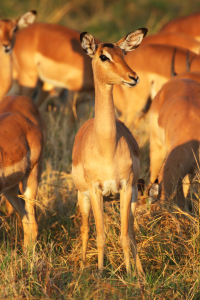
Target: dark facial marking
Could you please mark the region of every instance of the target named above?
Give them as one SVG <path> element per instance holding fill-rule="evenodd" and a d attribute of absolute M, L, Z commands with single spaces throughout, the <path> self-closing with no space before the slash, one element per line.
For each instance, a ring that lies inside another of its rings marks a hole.
<path fill-rule="evenodd" d="M 101 46 L 103 47 L 114 48 L 114 45 L 110 43 L 105 43 Z"/>

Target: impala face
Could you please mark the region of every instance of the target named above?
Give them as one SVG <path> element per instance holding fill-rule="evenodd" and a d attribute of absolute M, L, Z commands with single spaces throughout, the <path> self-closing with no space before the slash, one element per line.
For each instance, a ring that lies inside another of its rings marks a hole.
<path fill-rule="evenodd" d="M 1 20 L 0 21 L 0 40 L 2 44 L 3 51 L 6 53 L 10 53 L 13 47 L 15 39 L 15 32 L 17 31 L 18 27 L 16 21 L 5 19 Z"/>
<path fill-rule="evenodd" d="M 93 68 L 95 63 L 95 68 L 102 71 L 106 82 L 108 82 L 111 84 L 122 84 L 128 87 L 132 87 L 138 84 L 139 82 L 139 78 L 137 74 L 128 66 L 124 60 L 125 52 L 121 48 L 114 44 L 99 44 L 96 51 L 93 66 Z"/>
<path fill-rule="evenodd" d="M 142 28 L 130 33 L 125 37 L 120 40 L 116 43 L 104 43 L 96 44 L 93 36 L 87 32 L 83 32 L 80 36 L 81 45 L 86 53 L 93 59 L 92 62 L 94 77 L 98 80 L 100 80 L 108 85 L 120 84 L 124 85 L 128 87 L 132 87 L 139 83 L 139 79 L 137 74 L 128 66 L 124 59 L 126 53 L 135 49 L 139 46 L 143 38 L 147 32 L 147 28 Z"/>
<path fill-rule="evenodd" d="M 15 41 L 15 34 L 18 29 L 18 27 L 21 28 L 27 27 L 28 26 L 34 22 L 37 14 L 38 13 L 34 10 L 32 10 L 28 12 L 19 17 L 18 19 L 14 20 L 8 19 L 4 19 L 0 20 L 0 42 L 2 45 L 3 51 L 6 53 L 10 53 L 14 45 Z"/>

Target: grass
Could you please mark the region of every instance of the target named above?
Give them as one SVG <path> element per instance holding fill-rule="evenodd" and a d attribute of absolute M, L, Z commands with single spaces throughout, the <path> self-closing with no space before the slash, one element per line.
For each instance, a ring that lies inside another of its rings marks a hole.
<path fill-rule="evenodd" d="M 131 276 L 126 275 L 122 249 L 119 238 L 120 228 L 119 201 L 104 204 L 104 219 L 106 238 L 106 243 L 104 263 L 105 267 L 101 276 L 97 273 L 97 261 L 96 230 L 92 213 L 90 217 L 90 236 L 88 245 L 86 269 L 81 270 L 81 239 L 80 234 L 81 216 L 76 203 L 76 191 L 73 185 L 70 174 L 71 162 L 71 149 L 75 132 L 69 132 L 67 121 L 68 117 L 67 112 L 50 110 L 44 116 L 48 124 L 49 134 L 45 152 L 44 169 L 38 192 L 38 205 L 37 210 L 39 226 L 39 236 L 33 252 L 26 255 L 22 253 L 23 234 L 20 221 L 17 215 L 7 217 L 2 206 L 1 213 L 3 222 L 0 232 L 1 243 L 0 258 L 0 298 L 5 299 L 135 299 L 141 299 L 141 295 L 137 276 L 135 272 L 134 262 L 131 256 L 133 271 Z M 181 211 L 171 203 L 166 203 L 161 212 L 156 212 L 156 207 L 138 206 L 135 223 L 136 237 L 141 260 L 146 274 L 146 282 L 144 286 L 145 299 L 200 299 L 200 251 L 199 212 L 198 201 L 193 199 L 194 203 L 194 210 L 192 214 L 182 215 Z M 141 173 L 145 173 L 148 165 L 148 147 L 145 143 L 141 159 Z"/>
<path fill-rule="evenodd" d="M 131 261 L 133 268 L 132 276 L 126 275 L 122 248 L 119 241 L 120 229 L 119 201 L 104 204 L 104 214 L 106 242 L 104 265 L 105 267 L 101 276 L 97 273 L 97 261 L 96 230 L 92 213 L 90 217 L 90 235 L 86 260 L 86 267 L 81 271 L 81 239 L 80 234 L 81 216 L 76 203 L 76 192 L 71 177 L 71 156 L 73 141 L 80 123 L 70 127 L 68 110 L 51 109 L 47 112 L 43 112 L 43 116 L 46 121 L 49 133 L 45 151 L 42 176 L 38 191 L 37 204 L 37 211 L 39 227 L 39 237 L 33 251 L 26 254 L 22 253 L 23 236 L 21 222 L 16 214 L 10 217 L 6 215 L 4 205 L 0 209 L 2 224 L 0 230 L 0 299 L 141 299 L 141 294 L 132 256 Z M 162 208 L 162 212 L 158 212 L 155 205 L 150 207 L 144 206 L 138 206 L 135 223 L 136 237 L 141 260 L 146 276 L 146 282 L 144 286 L 144 299 L 159 299 L 195 300 L 200 298 L 200 236 L 199 225 L 200 219 L 199 196 L 197 191 L 195 195 L 191 193 L 194 208 L 192 213 L 183 215 L 181 211 L 171 203 L 166 203 Z M 181 2 L 177 1 L 134 1 L 130 0 L 118 1 L 97 1 L 80 0 L 68 1 L 58 0 L 26 1 L 4 1 L 0 2 L 0 12 L 2 16 L 16 17 L 30 9 L 38 9 L 38 21 L 46 21 L 57 22 L 81 31 L 89 31 L 100 39 L 110 41 L 114 41 L 131 31 L 140 27 L 148 27 L 150 33 L 158 31 L 166 21 L 176 16 L 190 13 L 200 9 L 200 4 L 197 0 Z M 141 160 L 141 171 L 140 176 L 147 180 L 149 172 L 148 122 L 144 122 L 140 128 L 133 132 L 140 146 Z M 198 186 L 200 176 L 196 178 Z"/>

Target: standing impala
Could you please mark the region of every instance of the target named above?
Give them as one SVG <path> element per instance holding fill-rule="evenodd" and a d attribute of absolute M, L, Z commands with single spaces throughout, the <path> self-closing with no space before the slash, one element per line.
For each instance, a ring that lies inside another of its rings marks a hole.
<path fill-rule="evenodd" d="M 189 79 L 175 77 L 166 83 L 155 97 L 150 110 L 150 183 L 148 189 L 149 189 L 158 176 L 159 190 L 159 194 L 158 198 L 162 199 L 175 196 L 177 203 L 181 208 L 186 209 L 186 205 L 183 190 L 182 179 L 188 174 L 193 174 L 199 163 L 199 157 L 200 135 L 198 129 L 200 125 L 200 85 L 197 81 Z"/>
<path fill-rule="evenodd" d="M 130 273 L 129 242 L 128 232 L 131 239 L 131 247 L 133 255 L 136 261 L 136 265 L 139 275 L 143 274 L 142 266 L 137 251 L 134 230 L 134 217 L 138 194 L 137 185 L 139 173 L 139 148 L 137 143 L 131 133 L 122 122 L 116 120 L 112 93 L 114 84 L 123 84 L 129 87 L 135 86 L 139 81 L 137 74 L 125 63 L 124 58 L 125 53 L 138 47 L 148 30 L 143 28 L 127 35 L 115 44 L 107 43 L 96 44 L 93 36 L 86 32 L 82 33 L 80 37 L 82 46 L 84 50 L 92 59 L 95 89 L 95 117 L 87 121 L 79 130 L 76 136 L 73 149 L 72 161 L 72 176 L 75 184 L 78 190 L 78 201 L 82 215 L 82 225 L 81 229 L 82 239 L 82 259 L 84 264 L 85 262 L 89 228 L 88 219 L 91 204 L 92 205 L 97 231 L 98 265 L 99 270 L 103 270 L 103 262 L 105 239 L 103 220 L 103 196 L 115 195 L 120 192 L 121 232 L 121 242 L 123 249 L 126 268 L 127 272 Z"/>

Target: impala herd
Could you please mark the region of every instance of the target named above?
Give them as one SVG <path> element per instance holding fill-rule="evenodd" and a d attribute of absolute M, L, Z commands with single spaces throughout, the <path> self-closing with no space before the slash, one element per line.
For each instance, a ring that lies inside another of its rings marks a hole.
<path fill-rule="evenodd" d="M 139 277 L 145 276 L 137 250 L 134 229 L 134 218 L 138 197 L 138 185 L 140 164 L 139 155 L 139 147 L 131 132 L 149 110 L 150 148 L 150 180 L 145 192 L 148 200 L 148 194 L 152 195 L 151 188 L 157 181 L 157 192 L 154 200 L 166 201 L 172 198 L 182 210 L 188 210 L 183 185 L 184 176 L 194 176 L 199 160 L 199 151 L 200 135 L 198 131 L 200 124 L 200 13 L 177 19 L 167 23 L 158 34 L 150 35 L 143 40 L 148 29 L 142 28 L 130 33 L 116 43 L 102 43 L 86 32 L 80 33 L 60 25 L 35 22 L 37 11 L 30 11 L 15 20 L 7 19 L 0 20 L 0 128 L 1 135 L 0 144 L 0 189 L 2 196 L 6 198 L 8 212 L 12 213 L 13 207 L 17 211 L 22 221 L 24 234 L 24 248 L 34 243 L 38 233 L 34 202 L 41 174 L 41 167 L 44 147 L 47 137 L 47 130 L 38 108 L 50 91 L 56 87 L 66 89 L 75 95 L 88 94 L 95 94 L 95 117 L 85 122 L 78 131 L 74 143 L 72 157 L 72 177 L 78 192 L 78 202 L 82 216 L 81 234 L 82 238 L 82 264 L 86 262 L 86 251 L 89 234 L 89 213 L 92 206 L 96 225 L 98 254 L 98 269 L 102 271 L 105 241 L 103 218 L 103 197 L 120 195 L 121 241 L 127 273 L 131 271 L 129 255 L 129 245 L 134 257 Z M 42 82 L 42 89 L 37 91 L 38 81 Z M 120 118 L 116 120 L 115 109 L 120 113 Z M 32 100 L 33 94 L 37 94 L 36 99 Z"/>

